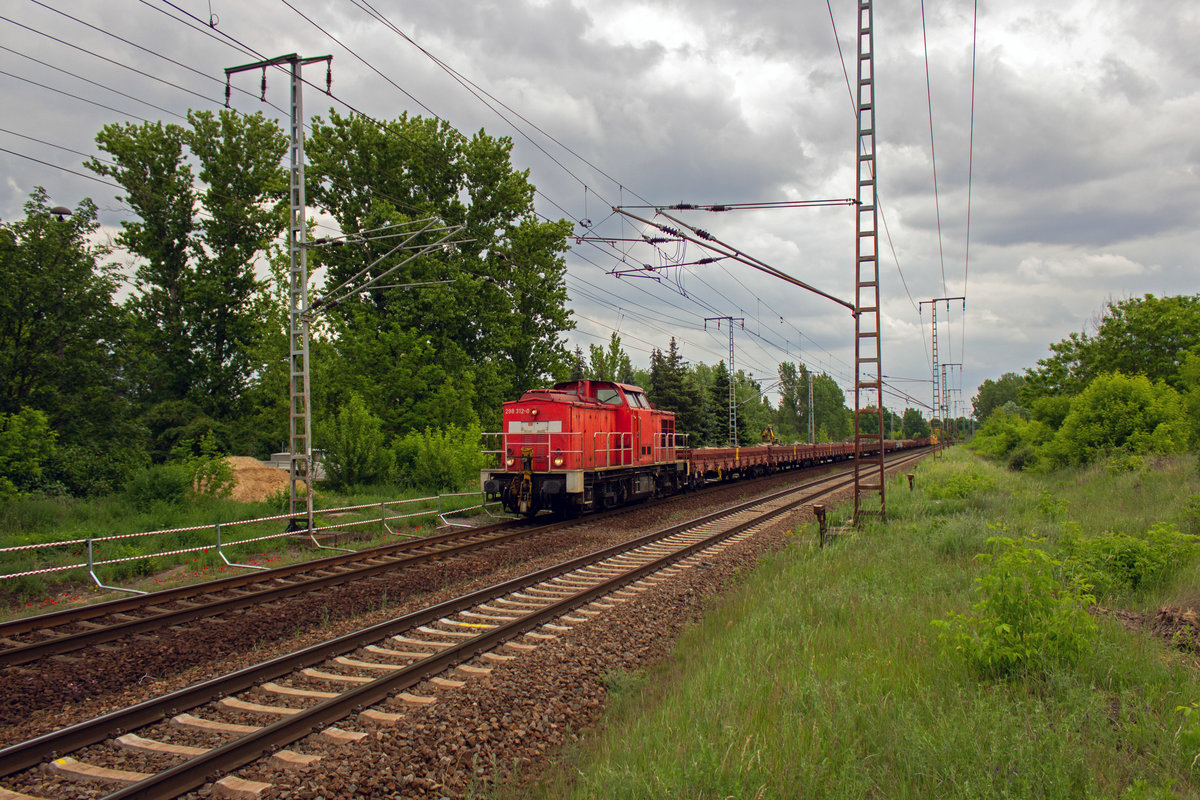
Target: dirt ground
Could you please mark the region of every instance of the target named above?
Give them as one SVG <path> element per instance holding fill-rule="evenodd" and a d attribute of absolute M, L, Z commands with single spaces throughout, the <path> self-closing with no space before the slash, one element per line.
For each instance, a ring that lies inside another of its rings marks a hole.
<path fill-rule="evenodd" d="M 1097 615 L 1110 616 L 1120 621 L 1129 630 L 1147 630 L 1176 648 L 1192 654 L 1200 654 L 1200 623 L 1196 610 L 1189 608 L 1168 606 L 1160 608 L 1154 615 L 1117 609 L 1096 609 Z M 1196 664 L 1200 668 L 1200 660 Z"/>

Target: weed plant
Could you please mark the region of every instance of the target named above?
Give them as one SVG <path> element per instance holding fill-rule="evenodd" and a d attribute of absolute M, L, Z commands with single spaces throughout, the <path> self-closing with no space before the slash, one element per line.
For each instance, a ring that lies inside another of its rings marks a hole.
<path fill-rule="evenodd" d="M 1115 530 L 1139 537 L 1157 523 L 1170 523 L 1179 506 L 1164 499 L 1196 493 L 1196 472 L 1165 461 L 1153 478 L 1093 468 L 1042 477 L 1012 473 L 959 451 L 922 465 L 913 494 L 899 481 L 889 484 L 887 525 L 873 524 L 818 550 L 811 527 L 800 530 L 786 550 L 774 554 L 682 637 L 673 658 L 635 675 L 611 678 L 608 721 L 534 791 L 541 797 L 620 798 L 1122 798 L 1200 797 L 1200 679 L 1193 664 L 1158 638 L 1082 611 L 1086 593 L 1069 567 L 1073 556 L 1061 543 L 1100 540 Z M 1028 642 L 1028 656 L 988 671 L 969 652 L 941 645 L 934 621 L 1006 613 L 1005 625 L 1022 625 L 1022 615 L 1041 614 L 1064 646 L 1050 654 Z M 1168 602 L 1197 580 L 1195 560 L 1187 549 L 1173 555 L 1174 567 L 1140 590 L 1146 603 Z"/>

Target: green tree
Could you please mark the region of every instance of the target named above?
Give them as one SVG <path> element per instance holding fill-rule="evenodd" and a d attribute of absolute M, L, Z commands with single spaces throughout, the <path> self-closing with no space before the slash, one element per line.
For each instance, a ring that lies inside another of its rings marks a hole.
<path fill-rule="evenodd" d="M 708 442 L 716 447 L 731 444 L 731 439 L 736 435 L 736 431 L 731 432 L 729 423 L 730 411 L 730 386 L 732 379 L 725 362 L 721 359 L 713 373 L 713 381 L 710 388 L 710 407 L 712 411 Z"/>
<path fill-rule="evenodd" d="M 390 479 L 394 471 L 395 461 L 392 451 L 388 449 L 380 420 L 368 410 L 360 397 L 352 393 L 345 404 L 330 421 L 318 424 L 316 441 L 325 453 L 322 463 L 326 483 L 337 488 L 344 488 L 366 485 Z"/>
<path fill-rule="evenodd" d="M 106 125 L 95 137 L 99 148 L 111 156 L 112 163 L 91 159 L 84 165 L 98 174 L 111 177 L 125 189 L 125 195 L 118 200 L 127 204 L 138 218 L 124 221 L 115 242 L 142 260 L 135 273 L 136 291 L 128 303 L 135 321 L 133 341 L 138 356 L 126 365 L 146 404 L 187 397 L 191 384 L 191 353 L 185 311 L 196 198 L 193 169 L 186 161 L 184 145 L 185 129 L 179 125 L 147 122 L 137 126 L 131 123 Z"/>
<path fill-rule="evenodd" d="M 20 221 L 0 223 L 0 274 L 4 276 L 5 290 L 0 296 L 0 413 L 16 414 L 27 408 L 41 412 L 58 436 L 58 447 L 46 463 L 45 478 L 76 494 L 102 493 L 119 487 L 143 458 L 140 430 L 133 422 L 125 393 L 120 355 L 126 329 L 125 317 L 112 298 L 120 283 L 116 266 L 100 262 L 110 251 L 89 243 L 98 228 L 95 205 L 89 200 L 82 201 L 71 216 L 60 219 L 51 212 L 45 190 L 38 187 L 25 205 L 26 217 Z"/>
<path fill-rule="evenodd" d="M 975 419 L 982 422 L 996 409 L 1002 407 L 1008 402 L 1017 400 L 1021 388 L 1025 382 L 1025 378 L 1015 373 L 1009 372 L 1002 375 L 998 380 L 986 379 L 979 387 L 976 395 L 972 400 L 973 415 Z"/>
<path fill-rule="evenodd" d="M 1072 333 L 1065 339 L 1050 346 L 1052 355 L 1038 362 L 1038 366 L 1026 371 L 1026 384 L 1020 391 L 1021 404 L 1032 409 L 1036 400 L 1042 397 L 1079 394 L 1097 375 L 1118 372 L 1128 375 L 1144 375 L 1152 381 L 1162 380 L 1177 388 L 1184 388 L 1181 371 L 1188 352 L 1200 352 L 1200 295 L 1160 297 L 1148 294 L 1143 297 L 1108 303 L 1096 325 L 1096 334 Z"/>
<path fill-rule="evenodd" d="M 798 365 L 788 362 L 779 364 L 780 395 L 776 431 L 783 442 L 807 441 L 809 409 L 808 398 L 808 370 L 805 364 Z"/>
<path fill-rule="evenodd" d="M 633 368 L 629 356 L 621 349 L 621 340 L 617 333 L 613 331 L 607 349 L 594 345 L 589 345 L 590 358 L 587 373 L 588 379 L 613 381 L 628 383 L 633 380 Z"/>
<path fill-rule="evenodd" d="M 853 413 L 846 405 L 844 392 L 832 377 L 823 373 L 813 377 L 813 403 L 815 423 L 818 428 L 824 431 L 824 436 L 818 437 L 818 441 L 842 441 L 852 436 L 852 425 Z"/>
<path fill-rule="evenodd" d="M 124 222 L 116 241 L 139 258 L 135 291 L 128 303 L 134 322 L 126 368 L 144 412 L 160 404 L 192 403 L 204 415 L 222 424 L 252 420 L 249 386 L 264 370 L 265 341 L 274 322 L 265 285 L 255 277 L 255 266 L 285 225 L 286 177 L 280 162 L 288 147 L 278 124 L 262 116 L 190 111 L 188 127 L 158 123 L 108 125 L 96 136 L 100 148 L 111 155 L 112 163 L 91 159 L 88 168 L 117 180 L 137 218 Z M 243 424 L 235 440 L 254 439 L 253 430 Z"/>
<path fill-rule="evenodd" d="M 16 413 L 0 413 L 0 500 L 11 498 L 37 486 L 41 479 L 43 464 L 52 455 L 55 445 L 55 434 L 50 428 L 45 414 L 33 409 L 25 408 Z"/>
<path fill-rule="evenodd" d="M 736 395 L 738 404 L 738 431 L 739 443 L 743 445 L 759 444 L 762 440 L 762 433 L 774 420 L 774 410 L 767 397 L 762 394 L 760 384 L 747 376 L 740 369 L 737 373 Z"/>
<path fill-rule="evenodd" d="M 1188 352 L 1200 347 L 1200 296 L 1172 296 L 1160 298 L 1148 293 L 1143 297 L 1108 303 L 1102 320 L 1087 352 L 1087 374 L 1094 376 L 1106 373 L 1120 372 L 1126 375 L 1144 375 L 1152 381 L 1162 380 L 1176 388 L 1181 388 L 1180 370 Z"/>
<path fill-rule="evenodd" d="M 693 443 L 703 435 L 703 407 L 699 393 L 690 377 L 673 336 L 665 354 L 656 348 L 652 351 L 650 361 L 651 366 L 649 386 L 645 387 L 649 399 L 655 407 L 676 412 L 676 431 L 690 436 Z"/>
<path fill-rule="evenodd" d="M 575 381 L 588 379 L 588 363 L 580 346 L 577 346 L 571 355 L 567 372 L 565 379 Z"/>
<path fill-rule="evenodd" d="M 906 408 L 902 420 L 903 433 L 905 438 L 928 438 L 931 433 L 931 428 L 929 423 L 923 416 L 919 410 L 914 408 Z"/>
<path fill-rule="evenodd" d="M 289 144 L 276 123 L 258 114 L 249 117 L 226 110 L 219 113 L 189 112 L 190 129 L 184 132 L 184 141 L 200 163 L 199 178 L 205 186 L 200 198 L 209 214 L 198 223 L 198 233 L 192 240 L 193 261 L 187 283 L 188 302 L 184 310 L 191 346 L 193 379 L 188 397 L 210 415 L 225 419 L 246 413 L 246 387 L 260 365 L 254 359 L 269 317 L 264 284 L 255 276 L 254 265 L 284 228 L 287 182 L 280 164 Z"/>
<path fill-rule="evenodd" d="M 568 221 L 542 222 L 536 215 L 527 171 L 517 171 L 510 162 L 512 141 L 479 133 L 468 139 L 444 121 L 404 116 L 381 124 L 332 112 L 328 121 L 315 120 L 306 151 L 311 160 L 309 199 L 336 218 L 344 232 L 369 231 L 392 225 L 420 226 L 425 219 L 466 226 L 457 244 L 409 261 L 388 276 L 387 286 L 444 281 L 452 283 L 409 290 L 398 288 L 375 288 L 339 306 L 333 313 L 341 369 L 351 370 L 378 412 L 384 412 L 378 389 L 388 388 L 379 363 L 352 360 L 345 354 L 356 348 L 373 348 L 365 340 L 409 337 L 422 344 L 425 361 L 410 370 L 443 369 L 448 390 L 469 397 L 476 416 L 496 425 L 501 402 L 569 369 L 569 354 L 559 336 L 572 326 L 566 304 L 564 255 L 572 226 Z M 363 281 L 397 265 L 396 255 L 372 267 L 398 240 L 368 236 L 362 245 L 320 250 L 334 286 L 366 270 Z M 429 243 L 433 234 L 423 234 L 413 241 Z"/>

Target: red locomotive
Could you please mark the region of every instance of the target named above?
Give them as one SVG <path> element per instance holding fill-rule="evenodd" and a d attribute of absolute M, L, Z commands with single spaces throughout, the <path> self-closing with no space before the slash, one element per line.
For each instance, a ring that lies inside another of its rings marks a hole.
<path fill-rule="evenodd" d="M 555 384 L 553 388 L 527 391 L 519 401 L 506 402 L 503 407 L 502 470 L 484 470 L 482 490 L 515 513 L 532 514 L 543 507 L 564 514 L 621 505 L 630 500 L 678 491 L 688 475 L 688 463 L 679 456 L 674 413 L 653 409 L 640 387 L 612 382 L 583 380 Z"/>
<path fill-rule="evenodd" d="M 654 409 L 639 386 L 606 381 L 583 380 L 558 383 L 552 388 L 527 391 L 519 400 L 504 403 L 500 451 L 490 451 L 500 457 L 503 466 L 482 471 L 482 490 L 489 499 L 499 499 L 510 512 L 532 515 L 545 508 L 565 516 L 622 505 L 629 501 L 671 494 L 700 485 L 704 480 L 756 475 L 854 458 L 856 446 L 851 442 L 788 445 L 764 444 L 745 447 L 687 448 L 675 430 L 675 413 Z M 884 441 L 887 452 L 925 444 L 922 440 Z"/>

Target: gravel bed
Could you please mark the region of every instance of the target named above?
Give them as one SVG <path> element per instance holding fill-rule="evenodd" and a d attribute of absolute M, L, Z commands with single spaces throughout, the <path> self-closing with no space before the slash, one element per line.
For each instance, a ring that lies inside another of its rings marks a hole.
<path fill-rule="evenodd" d="M 597 616 L 512 661 L 493 666 L 492 674 L 469 681 L 463 688 L 436 690 L 436 703 L 422 707 L 389 706 L 406 714 L 401 722 L 355 744 L 327 748 L 328 755 L 317 764 L 294 772 L 257 764 L 240 771 L 238 776 L 273 784 L 264 797 L 294 800 L 347 797 L 460 797 L 496 783 L 535 781 L 560 747 L 577 740 L 579 732 L 596 721 L 605 707 L 607 679 L 615 673 L 634 670 L 667 657 L 680 632 L 701 615 L 714 596 L 728 589 L 763 552 L 782 546 L 797 517 L 800 512 L 665 582 Z"/>
<path fill-rule="evenodd" d="M 619 519 L 593 522 L 583 518 L 577 527 L 524 541 L 332 588 L 319 596 L 304 595 L 217 618 L 53 658 L 38 664 L 0 669 L 0 681 L 6 689 L 0 697 L 0 746 L 11 744 L 349 632 L 633 537 L 643 532 L 691 518 L 713 508 L 773 491 L 813 473 L 783 473 L 757 481 L 722 485 L 666 503 L 635 506 Z"/>
<path fill-rule="evenodd" d="M 405 716 L 397 726 L 375 729 L 356 719 L 342 720 L 337 728 L 372 732 L 360 742 L 343 745 L 315 735 L 289 746 L 291 751 L 324 756 L 315 766 L 287 770 L 262 762 L 245 768 L 238 776 L 272 783 L 267 798 L 410 797 L 459 797 L 494 784 L 537 780 L 553 754 L 603 713 L 606 679 L 615 673 L 635 669 L 666 657 L 682 629 L 701 614 L 713 596 L 727 589 L 765 551 L 780 547 L 797 520 L 810 516 L 806 509 L 663 583 L 575 626 L 558 637 L 506 663 L 475 662 L 493 669 L 489 675 L 468 680 L 462 688 L 441 688 L 425 682 L 411 691 L 437 698 L 431 706 L 411 706 L 394 698 L 376 707 Z M 698 515 L 702 506 L 726 505 L 751 494 L 744 484 L 733 484 L 672 505 L 640 507 L 620 520 L 620 529 L 599 523 L 511 548 L 503 555 L 457 559 L 438 565 L 435 576 L 420 575 L 424 587 L 393 606 L 351 619 L 330 619 L 291 638 L 259 645 L 254 649 L 96 699 L 85 699 L 57 712 L 46 712 L 2 732 L 14 740 L 36 735 L 40 727 L 51 728 L 115 708 L 386 619 L 626 539 L 641 531 Z M 93 797 L 103 793 L 33 770 L 3 781 L 8 788 L 58 796 Z M 95 762 L 130 769 L 164 763 L 161 757 L 120 754 L 106 742 L 86 749 Z M 142 735 L 185 744 L 211 745 L 219 736 L 162 725 Z M 222 708 L 219 716 L 226 720 L 260 725 L 271 720 Z M 283 698 L 257 689 L 253 699 L 281 705 L 304 705 L 302 698 Z M 798 479 L 794 474 L 755 484 L 754 495 Z M 342 609 L 327 595 L 322 598 L 327 607 Z M 282 682 L 300 686 L 308 682 L 289 678 Z M 208 798 L 211 786 L 193 796 Z M 330 688 L 315 680 L 312 688 Z M 407 571 L 407 583 L 418 583 Z"/>

